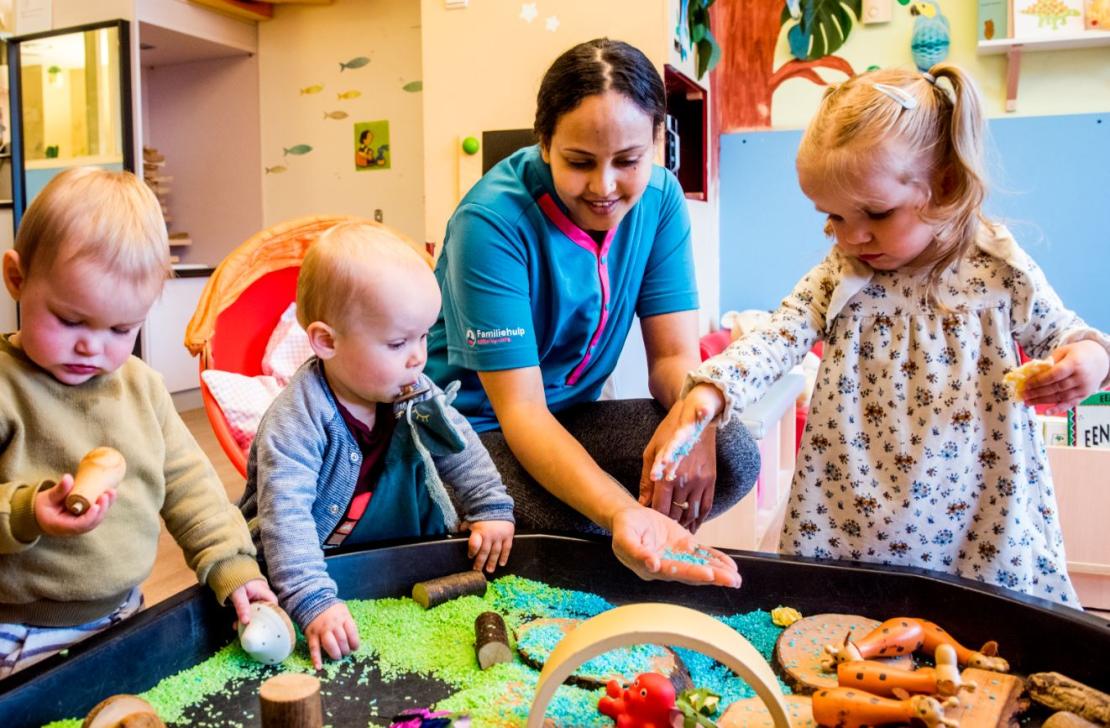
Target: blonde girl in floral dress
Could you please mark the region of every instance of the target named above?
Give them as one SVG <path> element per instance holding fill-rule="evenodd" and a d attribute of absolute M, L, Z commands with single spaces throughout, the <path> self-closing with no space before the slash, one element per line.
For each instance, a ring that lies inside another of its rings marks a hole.
<path fill-rule="evenodd" d="M 704 428 L 725 422 L 756 400 L 823 338 L 824 354 L 810 410 L 780 544 L 782 553 L 920 567 L 955 574 L 1080 608 L 1069 579 L 1052 482 L 1031 404 L 1050 404 L 1061 411 L 1110 382 L 1110 340 L 1065 307 L 1040 270 L 1003 226 L 985 219 L 981 207 L 985 194 L 981 102 L 970 77 L 952 65 L 938 65 L 926 73 L 887 69 L 861 75 L 829 91 L 803 138 L 796 162 L 801 188 L 828 219 L 826 230 L 836 243 L 825 259 L 798 283 L 764 329 L 748 334 L 690 374 L 672 426 L 658 432 L 649 447 L 654 478 L 668 477 Z M 1052 358 L 1053 367 L 1028 381 L 1023 401 L 1014 401 L 1002 381 L 1005 373 L 1019 364 L 1016 342 L 1031 356 Z"/>

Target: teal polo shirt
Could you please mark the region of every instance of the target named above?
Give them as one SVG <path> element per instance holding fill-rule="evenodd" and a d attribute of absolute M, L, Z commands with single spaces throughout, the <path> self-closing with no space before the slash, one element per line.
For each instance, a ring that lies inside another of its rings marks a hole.
<path fill-rule="evenodd" d="M 458 379 L 462 383 L 455 405 L 479 432 L 499 427 L 476 372 L 539 366 L 549 409 L 554 413 L 574 404 L 596 400 L 618 360 L 635 315 L 643 318 L 698 308 L 692 253 L 690 224 L 682 190 L 672 174 L 656 165 L 642 198 L 600 244 L 573 223 L 555 191 L 549 167 L 542 159 L 538 145 L 515 152 L 484 175 L 465 197 L 451 217 L 435 272 L 444 297 L 441 315 L 429 334 L 427 374 L 440 385 Z"/>

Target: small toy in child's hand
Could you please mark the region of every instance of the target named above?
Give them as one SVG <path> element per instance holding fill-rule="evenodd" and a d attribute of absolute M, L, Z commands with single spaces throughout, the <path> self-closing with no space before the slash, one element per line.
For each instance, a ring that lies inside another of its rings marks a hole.
<path fill-rule="evenodd" d="M 1025 389 L 1029 380 L 1038 375 L 1051 369 L 1054 365 L 1054 361 L 1050 359 L 1033 359 L 1018 367 L 1007 372 L 1003 378 L 1004 383 L 1008 386 L 1015 401 L 1023 401 Z"/>
<path fill-rule="evenodd" d="M 81 728 L 116 728 L 122 726 L 129 728 L 165 728 L 164 722 L 159 718 L 151 704 L 135 695 L 125 694 L 118 694 L 105 699 L 96 705 L 87 715 Z"/>
<path fill-rule="evenodd" d="M 66 507 L 74 516 L 79 516 L 90 508 L 104 492 L 119 485 L 126 473 L 126 463 L 121 453 L 111 447 L 97 447 L 87 453 L 80 461 L 74 480 L 74 486 L 66 498 Z"/>
<path fill-rule="evenodd" d="M 669 726 L 676 711 L 675 704 L 676 697 L 674 687 L 668 678 L 658 673 L 644 673 L 637 676 L 630 686 L 622 690 L 620 684 L 615 680 L 609 680 L 606 689 L 606 695 L 599 700 L 598 709 L 602 714 L 614 719 L 620 728 L 649 728 L 655 726 Z"/>
<path fill-rule="evenodd" d="M 291 654 L 296 645 L 296 634 L 291 620 L 285 611 L 278 606 L 268 602 L 255 602 L 250 605 L 250 621 L 247 625 L 239 624 L 238 631 L 240 642 L 245 652 L 258 662 L 269 665 L 281 662 Z"/>

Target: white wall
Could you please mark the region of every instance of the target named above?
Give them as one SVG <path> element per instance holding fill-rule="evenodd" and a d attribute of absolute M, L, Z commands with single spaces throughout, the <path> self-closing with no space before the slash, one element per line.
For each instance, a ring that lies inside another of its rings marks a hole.
<path fill-rule="evenodd" d="M 143 139 L 167 157 L 161 173 L 172 177 L 167 203 L 172 216 L 169 230 L 189 232 L 194 245 L 181 251 L 182 263 L 218 264 L 232 249 L 263 227 L 261 173 L 262 164 L 258 133 L 260 122 L 258 91 L 259 61 L 257 56 L 235 57 L 143 68 Z"/>
<path fill-rule="evenodd" d="M 284 166 L 288 171 L 263 175 L 264 224 L 272 225 L 294 217 L 313 214 L 347 214 L 371 217 L 375 209 L 383 210 L 384 222 L 419 240 L 424 240 L 424 147 L 421 121 L 423 94 L 402 91 L 403 84 L 422 79 L 420 3 L 411 0 L 337 0 L 331 5 L 275 5 L 274 19 L 259 25 L 262 166 Z M 357 171 L 354 165 L 354 123 L 388 119 L 392 168 Z M 371 63 L 361 68 L 340 71 L 340 62 L 367 56 Z M 283 149 L 306 143 L 314 148 L 309 154 L 283 156 Z M 362 93 L 357 99 L 338 99 L 336 94 L 353 90 Z M 301 89 L 323 84 L 323 92 L 302 95 Z M 325 112 L 346 112 L 348 117 L 338 120 L 323 117 Z"/>

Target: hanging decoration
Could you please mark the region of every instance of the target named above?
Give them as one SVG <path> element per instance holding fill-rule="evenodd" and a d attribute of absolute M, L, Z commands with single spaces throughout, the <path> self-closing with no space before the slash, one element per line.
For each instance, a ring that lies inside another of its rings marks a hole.
<path fill-rule="evenodd" d="M 899 0 L 900 5 L 910 5 L 910 13 L 915 17 L 911 39 L 911 51 L 914 62 L 918 69 L 924 72 L 947 58 L 950 45 L 950 31 L 949 22 L 942 12 L 938 2 L 934 0 Z"/>

